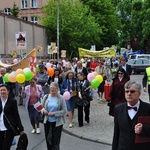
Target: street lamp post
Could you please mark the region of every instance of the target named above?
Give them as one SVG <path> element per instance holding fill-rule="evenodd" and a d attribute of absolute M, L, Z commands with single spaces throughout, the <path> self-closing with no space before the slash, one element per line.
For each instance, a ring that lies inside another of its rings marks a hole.
<path fill-rule="evenodd" d="M 57 58 L 59 61 L 59 26 L 60 22 L 59 24 L 60 18 L 60 0 L 58 0 L 57 14 Z"/>

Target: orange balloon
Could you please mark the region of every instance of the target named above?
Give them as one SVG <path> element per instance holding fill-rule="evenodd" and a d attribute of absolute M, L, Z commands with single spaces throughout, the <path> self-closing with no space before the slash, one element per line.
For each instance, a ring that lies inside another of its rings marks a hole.
<path fill-rule="evenodd" d="M 16 75 L 14 74 L 9 74 L 8 76 L 8 80 L 13 83 L 16 82 Z"/>
<path fill-rule="evenodd" d="M 21 69 L 17 69 L 16 71 L 16 75 L 20 74 L 24 74 L 24 71 Z"/>
<path fill-rule="evenodd" d="M 54 74 L 54 69 L 52 68 L 48 68 L 47 71 L 48 75 L 52 77 Z"/>
<path fill-rule="evenodd" d="M 93 72 L 94 76 L 97 76 L 99 74 L 95 71 Z"/>

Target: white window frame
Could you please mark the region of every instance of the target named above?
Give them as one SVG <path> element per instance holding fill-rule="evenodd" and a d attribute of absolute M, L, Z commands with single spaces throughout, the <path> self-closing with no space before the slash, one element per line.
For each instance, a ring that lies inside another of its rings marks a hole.
<path fill-rule="evenodd" d="M 38 0 L 30 0 L 30 7 L 33 8 L 38 8 Z"/>
<path fill-rule="evenodd" d="M 25 9 L 29 7 L 28 6 L 27 0 L 21 0 L 21 9 Z"/>
<path fill-rule="evenodd" d="M 11 14 L 10 8 L 4 8 L 4 14 L 9 15 Z"/>
<path fill-rule="evenodd" d="M 28 21 L 28 17 L 27 16 L 23 16 L 22 18 L 21 16 L 22 20 L 27 21 Z"/>
<path fill-rule="evenodd" d="M 34 23 L 38 23 L 38 18 L 35 16 L 31 16 L 31 22 Z"/>

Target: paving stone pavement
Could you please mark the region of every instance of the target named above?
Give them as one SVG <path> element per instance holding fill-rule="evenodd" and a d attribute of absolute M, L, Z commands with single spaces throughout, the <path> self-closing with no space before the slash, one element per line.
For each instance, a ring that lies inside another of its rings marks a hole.
<path fill-rule="evenodd" d="M 89 124 L 84 121 L 84 126 L 82 127 L 78 127 L 77 112 L 77 110 L 75 110 L 75 114 L 74 119 L 73 128 L 69 128 L 68 125 L 69 125 L 68 118 L 66 123 L 64 126 L 64 131 L 72 135 L 85 139 L 106 144 L 111 145 L 113 136 L 113 132 L 114 124 L 113 122 L 114 118 L 110 116 L 109 117 L 108 110 L 109 112 L 109 107 L 107 106 L 107 102 L 103 102 L 99 103 L 100 101 L 101 100 L 97 100 L 97 96 L 95 96 L 93 101 L 91 101 L 90 114 L 90 122 Z M 143 92 L 143 90 L 142 89 L 141 99 L 146 102 L 148 102 L 148 93 Z M 135 76 L 131 76 L 131 79 L 135 79 Z"/>

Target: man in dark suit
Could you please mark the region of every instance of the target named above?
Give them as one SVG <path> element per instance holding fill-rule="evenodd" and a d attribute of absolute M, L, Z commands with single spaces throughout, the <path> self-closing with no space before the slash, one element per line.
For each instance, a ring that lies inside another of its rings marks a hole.
<path fill-rule="evenodd" d="M 137 123 L 138 117 L 141 116 L 150 116 L 150 104 L 144 102 L 139 99 L 139 98 L 141 94 L 141 85 L 138 83 L 134 81 L 128 81 L 125 85 L 125 97 L 127 101 L 127 102 L 120 104 L 115 107 L 114 116 L 114 135 L 113 139 L 112 150 L 150 150 L 150 143 L 145 143 L 135 144 L 135 138 L 136 134 L 140 135 L 142 137 L 150 137 L 150 125 L 139 123 Z"/>
<path fill-rule="evenodd" d="M 125 58 L 122 58 L 120 63 L 122 64 L 118 67 L 121 68 L 123 68 L 126 72 L 129 77 L 132 73 L 132 69 L 131 65 L 127 64 Z"/>

